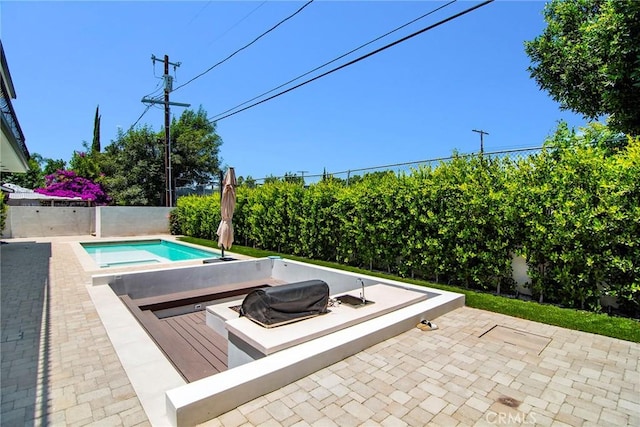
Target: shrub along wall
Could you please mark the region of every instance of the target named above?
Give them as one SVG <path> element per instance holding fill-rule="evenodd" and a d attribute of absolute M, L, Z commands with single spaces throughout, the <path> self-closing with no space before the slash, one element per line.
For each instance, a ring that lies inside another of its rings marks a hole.
<path fill-rule="evenodd" d="M 627 314 L 638 315 L 640 295 L 640 139 L 629 140 L 626 148 L 617 149 L 603 144 L 612 137 L 605 128 L 593 126 L 579 137 L 562 125 L 539 154 L 518 160 L 457 157 L 436 167 L 422 167 L 409 174 L 377 173 L 365 176 L 347 187 L 341 180 L 328 179 L 305 188 L 296 183 L 274 182 L 254 189 L 238 187 L 234 226 L 236 243 L 311 258 L 328 260 L 499 293 L 512 290 L 511 253 L 524 255 L 529 266 L 530 288 L 539 301 L 599 311 L 599 298 L 604 294 L 616 296 Z M 216 240 L 215 234 L 220 218 L 218 197 L 187 196 L 179 199 L 173 215 L 174 231 L 186 235 Z"/>

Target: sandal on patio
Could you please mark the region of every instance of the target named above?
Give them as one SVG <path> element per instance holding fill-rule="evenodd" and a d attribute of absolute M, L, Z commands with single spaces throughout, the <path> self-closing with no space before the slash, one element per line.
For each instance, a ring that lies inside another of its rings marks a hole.
<path fill-rule="evenodd" d="M 417 328 L 423 331 L 427 331 L 434 330 L 438 329 L 438 326 L 434 323 L 431 322 L 427 320 L 422 320 L 421 322 L 417 324 Z"/>

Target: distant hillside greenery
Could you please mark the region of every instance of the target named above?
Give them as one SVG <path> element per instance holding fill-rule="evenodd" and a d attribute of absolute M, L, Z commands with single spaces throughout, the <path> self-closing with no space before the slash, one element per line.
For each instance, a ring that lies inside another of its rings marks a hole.
<path fill-rule="evenodd" d="M 453 160 L 434 167 L 421 167 L 408 174 L 378 173 L 364 176 L 350 185 L 327 176 L 323 181 L 305 188 L 298 182 L 272 182 L 256 188 L 238 187 L 234 219 L 235 241 L 241 245 L 356 266 L 496 293 L 511 293 L 514 286 L 511 267 L 512 253 L 522 255 L 528 263 L 531 281 L 528 285 L 537 301 L 600 312 L 600 296 L 607 295 L 617 299 L 620 311 L 629 316 L 640 315 L 640 139 L 615 134 L 604 125 L 593 124 L 577 133 L 562 123 L 537 155 L 519 159 L 454 156 Z M 174 233 L 213 240 L 220 219 L 219 196 L 187 196 L 179 199 L 172 215 L 172 225 Z"/>

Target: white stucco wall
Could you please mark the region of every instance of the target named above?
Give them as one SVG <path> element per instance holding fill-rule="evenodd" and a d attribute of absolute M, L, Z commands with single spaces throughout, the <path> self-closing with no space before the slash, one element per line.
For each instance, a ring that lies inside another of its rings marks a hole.
<path fill-rule="evenodd" d="M 170 234 L 169 219 L 169 214 L 173 208 L 165 207 L 133 207 L 103 206 L 101 207 L 96 207 L 96 237 L 103 237 L 126 236 L 134 236 L 154 234 Z"/>
<path fill-rule="evenodd" d="M 5 227 L 2 233 L 2 237 L 7 238 L 40 237 L 88 235 L 94 231 L 95 213 L 94 208 L 80 207 L 54 207 L 32 206 L 9 206 Z"/>
<path fill-rule="evenodd" d="M 158 234 L 170 234 L 169 223 L 169 214 L 172 208 L 164 207 L 50 207 L 35 206 L 9 206 L 5 227 L 2 231 L 2 238 L 18 238 L 87 235 L 94 234 L 99 237 L 134 236 Z"/>
<path fill-rule="evenodd" d="M 528 274 L 528 266 L 524 257 L 518 255 L 512 254 L 512 270 L 513 278 L 516 284 L 516 288 L 520 294 L 527 295 L 531 296 L 531 290 L 524 286 L 529 283 L 531 280 Z"/>

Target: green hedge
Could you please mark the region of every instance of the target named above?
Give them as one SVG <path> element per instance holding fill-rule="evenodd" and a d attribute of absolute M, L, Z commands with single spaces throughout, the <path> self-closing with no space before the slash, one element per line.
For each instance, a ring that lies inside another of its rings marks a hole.
<path fill-rule="evenodd" d="M 529 286 L 538 301 L 597 311 L 602 294 L 616 297 L 627 314 L 637 315 L 639 311 L 640 275 L 640 139 L 631 139 L 621 148 L 606 143 L 614 136 L 602 125 L 593 125 L 578 136 L 562 123 L 539 154 L 518 160 L 458 156 L 435 167 L 421 167 L 407 174 L 379 173 L 364 176 L 348 186 L 342 181 L 329 178 L 303 189 L 299 183 L 276 181 L 256 188 L 238 187 L 234 221 L 235 240 L 242 245 L 355 266 L 500 294 L 513 290 L 511 263 L 513 253 L 522 254 L 528 262 L 531 281 Z M 179 199 L 173 217 L 174 231 L 180 234 L 214 240 L 220 218 L 218 197 L 187 196 Z"/>
<path fill-rule="evenodd" d="M 4 197 L 5 198 L 4 194 L 0 193 L 0 233 L 1 235 L 6 225 L 7 211 L 8 207 L 5 203 Z"/>

